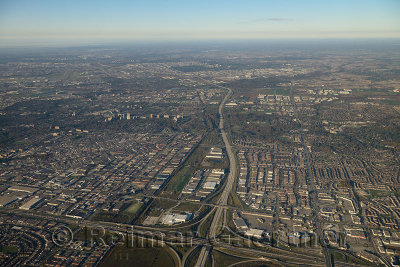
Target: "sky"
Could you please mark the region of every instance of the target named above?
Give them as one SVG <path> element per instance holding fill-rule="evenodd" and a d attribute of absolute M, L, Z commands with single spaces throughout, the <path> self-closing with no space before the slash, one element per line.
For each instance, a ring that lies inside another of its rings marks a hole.
<path fill-rule="evenodd" d="M 394 0 L 277 0 L 142 0 L 67 0 L 0 0 L 0 45 L 8 43 L 23 44 L 38 42 L 71 42 L 98 41 L 150 40 L 223 39 L 282 39 L 293 38 L 297 39 L 318 38 L 400 38 L 400 0 Z"/>

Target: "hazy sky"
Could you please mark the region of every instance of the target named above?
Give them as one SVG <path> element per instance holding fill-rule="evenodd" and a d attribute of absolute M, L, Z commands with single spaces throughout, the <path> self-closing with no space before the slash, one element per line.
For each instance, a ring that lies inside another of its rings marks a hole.
<path fill-rule="evenodd" d="M 100 40 L 159 39 L 163 40 L 178 39 L 237 39 L 254 38 L 258 39 L 277 38 L 352 38 L 400 37 L 400 0 L 337 0 L 333 1 L 321 0 L 212 0 L 145 0 L 141 1 L 99 0 L 0 0 L 0 42 L 21 42 L 55 40 L 66 41 Z"/>

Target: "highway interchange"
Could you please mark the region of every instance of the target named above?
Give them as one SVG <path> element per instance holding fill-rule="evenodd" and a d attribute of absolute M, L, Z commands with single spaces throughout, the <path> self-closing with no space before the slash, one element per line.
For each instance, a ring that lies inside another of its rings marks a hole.
<path fill-rule="evenodd" d="M 318 255 L 312 255 L 305 253 L 297 253 L 289 248 L 281 247 L 274 247 L 270 245 L 260 244 L 258 248 L 253 247 L 236 246 L 215 240 L 223 225 L 226 227 L 226 209 L 235 207 L 228 206 L 228 198 L 231 192 L 237 176 L 237 165 L 234 153 L 224 128 L 224 123 L 223 110 L 226 103 L 232 94 L 232 90 L 228 88 L 228 92 L 220 104 L 218 112 L 219 116 L 219 128 L 229 160 L 230 165 L 228 174 L 218 200 L 216 204 L 206 204 L 213 207 L 208 214 L 193 224 L 202 223 L 209 216 L 213 216 L 211 223 L 205 238 L 197 237 L 186 237 L 182 235 L 177 236 L 175 231 L 182 227 L 186 227 L 189 225 L 181 226 L 178 225 L 169 227 L 149 227 L 109 222 L 95 222 L 88 220 L 79 220 L 59 215 L 41 214 L 19 210 L 11 210 L 0 207 L 0 213 L 13 214 L 37 218 L 53 220 L 73 225 L 77 225 L 91 229 L 102 229 L 102 230 L 115 233 L 126 242 L 128 242 L 128 237 L 123 237 L 125 233 L 133 234 L 139 237 L 158 240 L 161 245 L 167 245 L 172 246 L 181 245 L 192 246 L 180 259 L 178 256 L 179 266 L 187 266 L 189 257 L 193 253 L 200 250 L 195 266 L 206 266 L 208 260 L 212 254 L 213 249 L 218 250 L 225 249 L 225 254 L 228 249 L 234 249 L 234 251 L 250 255 L 244 262 L 273 262 L 278 265 L 293 266 L 356 266 L 351 264 L 338 261 L 332 262 L 329 250 L 324 246 L 322 246 L 322 254 Z M 323 236 L 317 214 L 315 214 L 316 233 L 319 237 Z M 314 193 L 313 201 L 315 210 L 318 210 L 318 202 Z M 309 186 L 313 188 L 312 179 L 309 179 Z M 249 240 L 239 235 L 235 235 L 244 240 Z M 309 167 L 309 158 L 306 163 Z M 158 196 L 152 196 L 154 199 Z"/>

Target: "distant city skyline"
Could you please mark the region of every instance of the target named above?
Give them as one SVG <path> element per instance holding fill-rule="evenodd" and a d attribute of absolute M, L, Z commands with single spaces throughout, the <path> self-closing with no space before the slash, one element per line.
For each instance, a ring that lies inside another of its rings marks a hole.
<path fill-rule="evenodd" d="M 93 41 L 98 42 L 134 40 L 179 40 L 202 39 L 257 39 L 318 38 L 400 38 L 400 1 L 393 0 L 333 1 L 296 1 L 292 0 L 278 1 L 255 0 L 251 1 L 238 0 L 230 1 L 184 1 L 180 0 L 166 1 L 102 1 L 57 1 L 41 0 L 37 1 L 17 0 L 2 0 L 0 4 L 0 43 L 5 44 L 53 43 L 62 42 L 76 43 Z"/>

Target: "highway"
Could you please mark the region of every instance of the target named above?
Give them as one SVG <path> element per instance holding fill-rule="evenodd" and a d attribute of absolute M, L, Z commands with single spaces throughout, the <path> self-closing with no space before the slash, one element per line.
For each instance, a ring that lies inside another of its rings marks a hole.
<path fill-rule="evenodd" d="M 226 102 L 232 94 L 232 92 L 229 88 L 229 93 L 225 97 L 221 103 L 219 107 L 219 113 L 220 121 L 219 128 L 223 139 L 230 164 L 230 168 L 228 176 L 226 181 L 225 186 L 217 203 L 218 207 L 216 208 L 216 212 L 210 227 L 210 230 L 208 236 L 211 240 L 215 237 L 223 211 L 226 209 L 223 207 L 227 205 L 229 195 L 232 189 L 236 176 L 237 169 L 235 157 L 231 146 L 226 133 L 224 129 L 223 108 Z"/>
<path fill-rule="evenodd" d="M 82 230 L 83 226 L 89 229 L 103 229 L 110 232 L 119 233 L 118 237 L 126 236 L 122 240 L 128 247 L 134 238 L 143 237 L 152 240 L 160 245 L 180 245 L 185 244 L 192 247 L 184 256 L 179 265 L 180 266 L 186 266 L 188 256 L 198 247 L 202 248 L 196 266 L 205 266 L 210 252 L 213 247 L 219 249 L 221 248 L 230 249 L 235 252 L 248 254 L 254 257 L 263 257 L 263 262 L 267 259 L 281 264 L 285 264 L 315 266 L 322 266 L 323 261 L 323 257 L 316 255 L 309 255 L 306 253 L 300 253 L 277 247 L 271 247 L 267 245 L 263 245 L 263 250 L 256 249 L 248 247 L 238 247 L 228 243 L 220 242 L 213 244 L 208 239 L 197 237 L 193 237 L 177 236 L 175 231 L 168 231 L 164 233 L 157 228 L 153 228 L 153 232 L 150 227 L 145 230 L 132 225 L 107 222 L 95 222 L 87 220 L 82 220 L 78 221 L 75 219 L 64 217 L 66 216 L 43 215 L 39 213 L 32 213 L 21 210 L 12 210 L 0 209 L 0 213 L 9 213 L 36 218 L 49 219 L 73 225 L 79 224 Z M 335 266 L 355 266 L 351 264 L 336 261 Z M 96 233 L 95 237 L 96 243 L 104 237 L 100 234 L 99 237 Z M 17 224 L 24 224 L 22 221 Z M 107 244 L 109 240 L 105 239 Z M 142 239 L 137 239 L 138 242 Z"/>
<path fill-rule="evenodd" d="M 227 204 L 228 198 L 237 175 L 236 172 L 237 169 L 235 157 L 230 143 L 224 130 L 224 126 L 223 109 L 225 104 L 232 94 L 232 90 L 228 88 L 228 93 L 220 103 L 218 112 L 220 120 L 219 123 L 219 129 L 224 142 L 226 151 L 229 159 L 230 164 L 230 168 L 229 173 L 222 192 L 220 197 L 217 203 L 216 211 L 210 226 L 210 229 L 207 236 L 210 240 L 214 239 L 217 233 L 223 213 Z M 211 247 L 203 246 L 196 264 L 195 267 L 205 266 L 206 261 L 208 257 L 209 252 L 211 251 Z M 225 219 L 225 215 L 223 218 Z"/>
<path fill-rule="evenodd" d="M 199 257 L 195 266 L 205 266 L 208 258 L 209 253 L 211 249 L 211 247 L 209 246 L 203 246 L 200 253 Z"/>
<path fill-rule="evenodd" d="M 161 244 L 180 244 L 195 245 L 183 257 L 179 265 L 184 267 L 188 257 L 195 249 L 195 247 L 201 248 L 200 253 L 195 266 L 205 266 L 213 248 L 228 248 L 234 251 L 245 253 L 264 261 L 268 259 L 280 264 L 286 264 L 316 266 L 352 266 L 351 264 L 346 264 L 339 261 L 332 262 L 329 251 L 324 245 L 323 248 L 324 255 L 313 256 L 284 249 L 265 246 L 263 251 L 258 250 L 253 248 L 235 247 L 230 244 L 225 244 L 222 242 L 212 242 L 219 231 L 221 225 L 226 224 L 226 212 L 229 195 L 231 192 L 237 176 L 237 166 L 236 159 L 224 128 L 224 123 L 223 110 L 226 103 L 232 95 L 232 91 L 228 88 L 228 92 L 220 104 L 218 112 L 219 116 L 219 128 L 230 164 L 230 168 L 229 173 L 225 181 L 219 198 L 216 204 L 206 204 L 214 207 L 209 214 L 211 217 L 214 210 L 215 212 L 206 238 L 194 237 L 177 237 L 174 230 L 189 226 L 154 227 L 150 227 L 108 222 L 95 222 L 88 220 L 79 220 L 59 215 L 41 214 L 36 212 L 19 210 L 10 210 L 6 208 L 0 208 L 0 213 L 13 214 L 37 218 L 53 220 L 71 224 L 83 225 L 89 228 L 97 229 L 101 227 L 108 231 L 112 231 L 118 233 L 131 233 L 143 237 L 162 237 Z M 317 196 L 314 194 L 312 198 L 313 206 L 316 210 L 315 216 L 317 236 L 323 237 L 320 224 L 317 213 L 319 208 Z M 309 173 L 308 182 L 309 187 L 315 192 L 315 185 L 310 176 L 311 172 L 310 167 L 310 156 L 307 152 L 307 148 L 306 143 L 303 143 L 305 153 L 306 167 Z M 153 198 L 164 199 L 163 197 L 157 196 L 146 196 Z M 206 216 L 200 221 L 208 217 Z M 323 261 L 325 258 L 325 265 Z"/>

